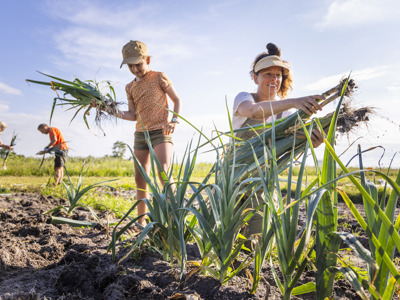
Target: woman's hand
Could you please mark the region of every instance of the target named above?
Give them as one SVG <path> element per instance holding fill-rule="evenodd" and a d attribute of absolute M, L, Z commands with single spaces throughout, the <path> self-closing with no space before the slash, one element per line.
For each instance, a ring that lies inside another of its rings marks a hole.
<path fill-rule="evenodd" d="M 293 99 L 293 104 L 294 108 L 302 110 L 309 115 L 311 115 L 318 112 L 316 111 L 318 110 L 322 110 L 322 108 L 318 102 L 316 100 L 320 99 L 323 100 L 326 98 L 320 95 L 311 95 L 313 96 L 308 96 L 304 97 L 296 98 Z"/>
<path fill-rule="evenodd" d="M 164 126 L 163 130 L 163 134 L 166 135 L 172 135 L 170 134 L 174 133 L 175 127 L 177 123 L 178 122 L 168 122 L 167 125 Z"/>

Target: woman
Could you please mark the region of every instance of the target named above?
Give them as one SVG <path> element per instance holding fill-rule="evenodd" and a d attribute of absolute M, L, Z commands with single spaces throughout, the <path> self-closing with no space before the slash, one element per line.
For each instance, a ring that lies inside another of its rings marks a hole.
<path fill-rule="evenodd" d="M 317 100 L 325 98 L 320 95 L 314 95 L 298 98 L 286 98 L 289 90 L 292 89 L 292 78 L 290 70 L 289 63 L 281 59 L 281 50 L 274 44 L 270 42 L 267 46 L 268 53 L 264 52 L 257 56 L 252 65 L 252 69 L 250 73 L 257 87 L 256 93 L 241 92 L 235 97 L 233 108 L 233 129 L 239 129 L 245 127 L 252 126 L 264 122 L 271 123 L 273 116 L 276 120 L 296 112 L 292 109 L 300 109 L 311 115 L 322 109 Z M 261 232 L 262 226 L 262 217 L 256 214 L 248 223 L 244 231 L 244 235 L 248 237 L 253 234 Z M 323 135 L 316 129 L 314 129 L 311 137 L 314 147 L 319 146 L 323 141 Z M 250 207 L 255 207 L 263 201 L 262 190 L 253 197 Z M 243 139 L 251 139 L 256 134 L 251 130 L 236 133 L 237 136 Z"/>
<path fill-rule="evenodd" d="M 288 62 L 284 61 L 280 58 L 281 52 L 279 48 L 273 43 L 269 43 L 267 46 L 268 53 L 265 52 L 258 55 L 252 65 L 252 69 L 250 73 L 257 87 L 256 93 L 252 93 L 242 92 L 237 95 L 234 101 L 232 122 L 234 130 L 251 125 L 259 124 L 263 122 L 272 122 L 272 111 L 275 115 L 275 119 L 285 117 L 295 112 L 290 109 L 300 109 L 310 115 L 315 113 L 322 108 L 316 100 L 319 99 L 325 99 L 320 95 L 315 95 L 298 98 L 292 98 L 286 99 L 288 92 L 292 87 L 292 78 Z M 318 131 L 314 131 L 312 138 L 314 146 L 322 142 L 322 135 Z"/>

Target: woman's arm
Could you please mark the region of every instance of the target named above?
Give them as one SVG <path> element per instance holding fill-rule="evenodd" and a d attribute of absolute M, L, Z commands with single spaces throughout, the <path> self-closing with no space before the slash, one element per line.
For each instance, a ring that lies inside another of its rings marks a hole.
<path fill-rule="evenodd" d="M 182 102 L 173 86 L 171 85 L 167 90 L 166 92 L 169 97 L 174 104 L 173 112 L 177 114 L 180 114 Z M 163 133 L 164 135 L 168 135 L 173 133 L 177 122 L 169 122 L 163 129 Z M 176 114 L 175 116 L 174 114 L 173 118 L 175 117 L 177 118 Z"/>
<path fill-rule="evenodd" d="M 322 108 L 316 99 L 325 99 L 320 95 L 312 95 L 314 96 L 309 96 L 297 98 L 292 98 L 283 100 L 265 101 L 255 103 L 251 101 L 245 101 L 240 104 L 237 110 L 237 112 L 239 115 L 254 119 L 260 119 L 267 118 L 272 116 L 272 110 L 274 114 L 277 114 L 286 111 L 292 108 L 303 110 L 305 112 L 310 115 L 317 112 L 317 110 L 322 110 Z"/>

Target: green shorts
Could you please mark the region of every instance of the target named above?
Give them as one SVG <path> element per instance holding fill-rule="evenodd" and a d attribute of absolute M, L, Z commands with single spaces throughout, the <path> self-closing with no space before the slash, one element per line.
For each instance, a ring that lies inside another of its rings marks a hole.
<path fill-rule="evenodd" d="M 173 144 L 172 138 L 171 135 L 164 135 L 163 133 L 163 129 L 157 129 L 159 130 L 148 131 L 150 137 L 150 141 L 151 145 L 153 148 L 160 144 L 165 143 L 169 143 Z M 134 149 L 137 150 L 149 150 L 148 146 L 146 141 L 144 132 L 136 131 L 134 135 Z"/>

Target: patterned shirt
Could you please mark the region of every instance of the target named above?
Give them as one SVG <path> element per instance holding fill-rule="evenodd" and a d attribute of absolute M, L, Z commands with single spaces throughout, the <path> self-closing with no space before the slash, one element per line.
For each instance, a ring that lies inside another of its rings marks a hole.
<path fill-rule="evenodd" d="M 149 131 L 153 130 L 162 129 L 168 122 L 168 110 L 164 109 L 168 107 L 167 96 L 166 91 L 172 84 L 166 75 L 162 72 L 149 71 L 142 77 L 140 81 L 133 81 L 126 85 L 126 92 L 128 101 L 133 101 L 135 107 L 137 123 L 136 124 L 136 130 L 142 132 L 145 130 Z"/>

